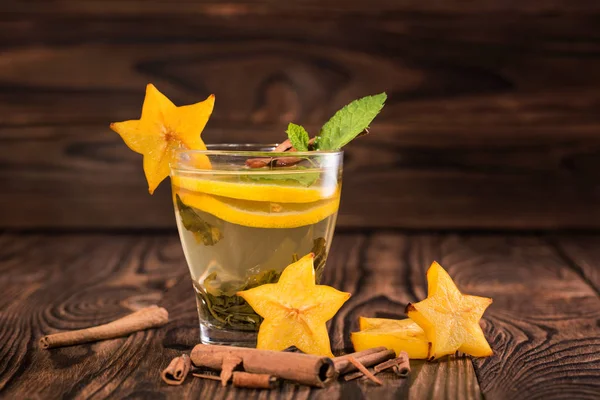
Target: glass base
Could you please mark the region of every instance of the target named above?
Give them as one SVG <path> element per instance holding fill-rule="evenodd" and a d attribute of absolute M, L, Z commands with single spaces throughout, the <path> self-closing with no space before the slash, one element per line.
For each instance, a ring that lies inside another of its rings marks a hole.
<path fill-rule="evenodd" d="M 200 323 L 200 339 L 201 343 L 206 344 L 228 345 L 242 347 L 248 347 L 255 348 L 257 343 L 257 332 L 248 332 L 244 331 L 223 329 L 211 326 L 207 324 Z"/>

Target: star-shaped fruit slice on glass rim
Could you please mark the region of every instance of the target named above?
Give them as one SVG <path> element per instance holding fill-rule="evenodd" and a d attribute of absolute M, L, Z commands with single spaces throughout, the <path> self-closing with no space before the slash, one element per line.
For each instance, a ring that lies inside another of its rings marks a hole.
<path fill-rule="evenodd" d="M 180 149 L 195 150 L 207 150 L 201 138 L 201 134 L 213 110 L 214 104 L 214 95 L 210 95 L 206 100 L 195 104 L 177 107 L 151 83 L 146 86 L 146 94 L 143 105 L 140 119 L 113 123 L 109 127 L 119 134 L 130 149 L 143 155 L 143 167 L 151 195 L 170 172 L 169 164 L 175 159 L 175 152 Z M 203 168 L 211 168 L 207 158 L 204 158 L 201 163 Z"/>
<path fill-rule="evenodd" d="M 432 346 L 429 359 L 436 359 L 442 356 L 453 354 L 458 351 L 477 357 L 489 356 L 493 353 L 479 324 L 485 310 L 492 303 L 492 299 L 476 296 L 462 294 L 446 271 L 435 261 L 427 271 L 428 289 L 428 297 L 423 301 L 408 305 L 406 310 L 409 317 L 423 329 Z"/>
<path fill-rule="evenodd" d="M 262 349 L 280 351 L 293 346 L 305 353 L 333 357 L 326 324 L 350 297 L 350 293 L 341 292 L 332 287 L 324 285 L 315 285 L 314 254 L 310 253 L 301 259 L 285 268 L 276 284 L 265 284 L 258 287 L 237 293 L 248 302 L 255 312 L 262 316 L 265 320 L 260 325 L 257 342 L 257 348 Z"/>

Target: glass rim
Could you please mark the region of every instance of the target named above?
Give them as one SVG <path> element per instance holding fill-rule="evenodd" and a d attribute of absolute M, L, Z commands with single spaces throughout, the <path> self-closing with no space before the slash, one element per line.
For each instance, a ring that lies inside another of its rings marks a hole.
<path fill-rule="evenodd" d="M 224 143 L 220 144 L 206 144 L 207 150 L 196 150 L 182 149 L 176 150 L 176 155 L 189 154 L 219 155 L 238 156 L 247 156 L 251 157 L 255 156 L 262 157 L 282 157 L 297 156 L 301 157 L 332 156 L 343 154 L 343 150 L 334 150 L 291 152 L 276 152 L 264 150 L 243 150 L 243 148 L 256 148 L 261 147 L 266 148 L 270 147 L 273 148 L 277 147 L 279 143 Z"/>
<path fill-rule="evenodd" d="M 276 143 L 224 143 L 220 144 L 206 144 L 207 150 L 198 150 L 180 149 L 175 151 L 175 160 L 170 163 L 170 171 L 207 172 L 222 174 L 241 174 L 266 173 L 270 174 L 289 173 L 288 167 L 277 167 L 266 170 L 262 168 L 251 168 L 233 171 L 198 168 L 188 165 L 178 158 L 187 155 L 194 155 L 217 156 L 247 158 L 266 158 L 289 157 L 297 157 L 304 158 L 308 160 L 315 159 L 335 160 L 337 158 L 341 158 L 344 152 L 343 150 L 310 151 L 296 152 L 276 152 L 265 150 L 244 150 L 244 148 L 274 148 L 279 145 Z M 323 167 L 308 167 L 302 171 L 305 172 L 323 170 Z"/>

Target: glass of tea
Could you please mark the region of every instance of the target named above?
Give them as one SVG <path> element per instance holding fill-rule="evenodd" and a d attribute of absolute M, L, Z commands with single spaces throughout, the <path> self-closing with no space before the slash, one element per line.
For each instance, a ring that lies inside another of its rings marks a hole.
<path fill-rule="evenodd" d="M 237 293 L 260 285 L 277 282 L 283 269 L 292 262 L 311 252 L 315 253 L 315 273 L 318 284 L 321 277 L 333 236 L 341 194 L 343 151 L 296 152 L 276 153 L 274 145 L 229 144 L 225 145 L 209 145 L 207 150 L 185 150 L 178 152 L 171 166 L 172 193 L 178 229 L 195 290 L 200 324 L 200 338 L 203 343 L 255 346 L 258 329 L 262 320 Z"/>

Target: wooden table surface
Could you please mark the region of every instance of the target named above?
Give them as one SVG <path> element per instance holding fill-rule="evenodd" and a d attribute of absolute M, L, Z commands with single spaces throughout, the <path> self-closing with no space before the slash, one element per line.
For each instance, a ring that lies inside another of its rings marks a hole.
<path fill-rule="evenodd" d="M 175 234 L 0 234 L 0 365 L 0 397 L 13 398 L 213 398 L 220 399 L 259 398 L 293 399 L 315 398 L 403 398 L 478 398 L 499 399 L 600 398 L 600 236 L 556 236 L 472 234 L 409 234 L 387 231 L 373 231 L 361 233 L 339 233 L 335 238 L 324 277 L 325 283 L 354 294 L 329 325 L 334 352 L 351 351 L 350 332 L 356 329 L 359 315 L 402 318 L 406 303 L 426 297 L 425 270 L 432 260 L 442 262 L 463 292 L 493 297 L 494 302 L 484 316 L 483 329 L 496 354 L 486 359 L 457 358 L 428 363 L 414 361 L 411 380 L 390 380 L 382 389 L 356 382 L 331 385 L 327 390 L 284 384 L 278 391 L 268 392 L 222 388 L 219 383 L 189 378 L 182 386 L 168 387 L 158 375 L 172 357 L 190 349 L 198 340 L 199 332 L 194 297 L 179 241 Z M 129 337 L 53 350 L 40 350 L 36 345 L 41 335 L 108 322 L 134 309 L 158 302 L 170 311 L 170 323 L 161 329 L 135 333 Z"/>

